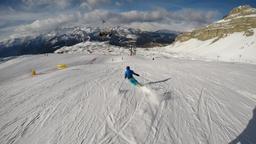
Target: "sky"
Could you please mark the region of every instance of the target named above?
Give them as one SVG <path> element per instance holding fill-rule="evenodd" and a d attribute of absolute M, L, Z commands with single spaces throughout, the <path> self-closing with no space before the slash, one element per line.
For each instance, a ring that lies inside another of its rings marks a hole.
<path fill-rule="evenodd" d="M 225 15 L 233 8 L 238 6 L 247 4 L 256 7 L 256 0 L 0 0 L 0 39 L 20 36 L 34 34 L 46 33 L 62 27 L 86 26 L 107 28 L 115 26 L 124 26 L 151 31 L 160 30 L 164 29 L 174 31 L 190 31 L 196 28 L 204 26 L 220 19 Z"/>

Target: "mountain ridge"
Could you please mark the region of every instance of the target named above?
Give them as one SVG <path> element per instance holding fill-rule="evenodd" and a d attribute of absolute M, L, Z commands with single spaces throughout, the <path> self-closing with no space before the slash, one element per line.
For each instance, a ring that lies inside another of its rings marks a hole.
<path fill-rule="evenodd" d="M 193 32 L 187 32 L 183 33 L 177 37 L 175 41 L 177 42 L 178 41 L 183 42 L 194 38 L 195 39 L 201 40 L 203 41 L 208 40 L 214 38 L 219 39 L 225 37 L 230 34 L 237 32 L 244 32 L 246 36 L 251 36 L 255 33 L 250 29 L 256 28 L 256 8 L 254 8 L 248 5 L 244 5 L 235 8 L 230 11 L 228 15 L 224 16 L 224 18 L 216 22 L 205 27 L 200 28 L 192 31 Z"/>
<path fill-rule="evenodd" d="M 165 46 L 172 43 L 175 39 L 177 33 L 156 31 L 157 32 L 140 31 L 142 30 L 123 27 L 114 27 L 110 29 L 97 28 L 87 27 L 74 27 L 72 28 L 67 28 L 59 29 L 55 31 L 35 36 L 29 36 L 18 38 L 11 39 L 4 41 L 0 42 L 0 57 L 4 57 L 21 55 L 28 54 L 36 54 L 51 53 L 62 47 L 67 46 L 72 46 L 82 42 L 88 41 L 103 42 L 107 42 L 111 45 L 125 47 L 137 47 L 148 48 L 158 46 Z"/>

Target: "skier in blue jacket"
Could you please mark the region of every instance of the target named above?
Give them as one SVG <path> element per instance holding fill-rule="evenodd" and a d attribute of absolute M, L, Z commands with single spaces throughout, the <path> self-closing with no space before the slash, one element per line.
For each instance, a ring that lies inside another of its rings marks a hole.
<path fill-rule="evenodd" d="M 131 70 L 129 66 L 127 66 L 125 72 L 125 79 L 128 78 L 128 79 L 133 85 L 138 86 L 142 86 L 133 76 L 133 75 L 140 76 L 140 75 L 136 73 L 132 70 Z"/>

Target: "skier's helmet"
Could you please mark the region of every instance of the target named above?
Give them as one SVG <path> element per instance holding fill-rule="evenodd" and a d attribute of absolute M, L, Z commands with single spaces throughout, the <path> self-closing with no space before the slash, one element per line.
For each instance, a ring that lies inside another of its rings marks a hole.
<path fill-rule="evenodd" d="M 127 66 L 126 69 L 129 70 L 130 70 L 130 66 Z"/>

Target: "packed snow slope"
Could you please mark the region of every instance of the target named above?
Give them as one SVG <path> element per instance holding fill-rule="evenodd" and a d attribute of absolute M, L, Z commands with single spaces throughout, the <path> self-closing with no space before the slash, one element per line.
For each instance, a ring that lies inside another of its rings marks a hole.
<path fill-rule="evenodd" d="M 0 144 L 53 144 L 57 143 L 64 144 L 160 144 L 224 144 L 229 143 L 256 144 L 256 120 L 256 65 L 194 61 L 182 60 L 160 57 L 153 61 L 144 57 L 85 55 L 64 55 L 53 54 L 48 56 L 40 55 L 19 57 L 0 62 Z M 128 81 L 124 80 L 123 71 L 126 65 L 130 65 L 133 70 L 141 75 L 137 78 L 145 87 L 133 87 Z M 68 68 L 61 70 L 56 69 L 55 64 L 67 64 Z M 31 77 L 31 69 L 35 69 L 38 75 Z"/>

